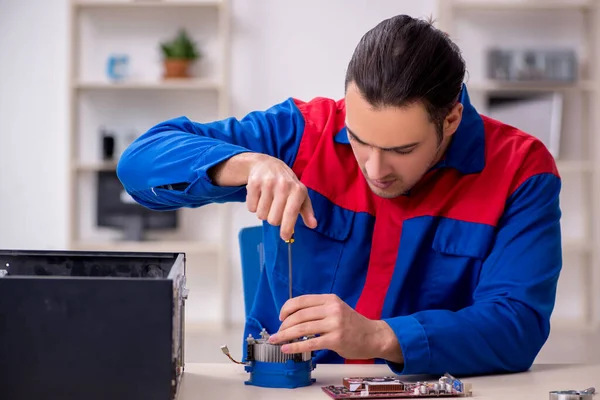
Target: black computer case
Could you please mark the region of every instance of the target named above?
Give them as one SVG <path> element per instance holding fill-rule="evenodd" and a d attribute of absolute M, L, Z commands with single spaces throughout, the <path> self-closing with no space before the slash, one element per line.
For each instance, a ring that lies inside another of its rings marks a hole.
<path fill-rule="evenodd" d="M 171 400 L 176 399 L 184 366 L 184 326 L 187 291 L 185 284 L 185 255 L 181 253 L 151 253 L 0 250 L 0 400 Z"/>

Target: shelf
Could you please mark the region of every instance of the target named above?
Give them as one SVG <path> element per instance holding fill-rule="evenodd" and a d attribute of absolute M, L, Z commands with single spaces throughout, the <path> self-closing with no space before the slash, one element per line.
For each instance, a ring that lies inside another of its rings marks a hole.
<path fill-rule="evenodd" d="M 129 0 L 91 0 L 87 1 L 83 0 L 74 1 L 74 6 L 79 9 L 110 8 L 178 8 L 201 7 L 220 7 L 223 3 L 219 0 L 173 0 L 169 1 L 149 0 L 139 0 L 135 1 Z"/>
<path fill-rule="evenodd" d="M 73 168 L 78 171 L 85 172 L 110 171 L 116 171 L 117 163 L 115 162 L 99 162 L 97 163 L 73 163 Z"/>
<path fill-rule="evenodd" d="M 570 160 L 563 161 L 558 161 L 556 162 L 559 173 L 571 173 L 592 172 L 592 164 L 586 161 Z"/>
<path fill-rule="evenodd" d="M 184 252 L 190 254 L 216 254 L 222 249 L 219 245 L 212 242 L 198 241 L 169 241 L 152 240 L 148 241 L 137 242 L 131 241 L 116 241 L 86 242 L 82 241 L 73 243 L 72 248 L 76 250 L 99 251 L 119 251 L 142 252 Z"/>
<path fill-rule="evenodd" d="M 571 91 L 594 91 L 596 86 L 594 81 L 583 81 L 572 84 L 566 83 L 536 82 L 506 82 L 487 80 L 486 81 L 467 83 L 468 89 L 476 91 L 503 92 L 540 92 Z"/>
<path fill-rule="evenodd" d="M 571 334 L 576 333 L 582 334 L 583 333 L 596 333 L 598 328 L 594 326 L 594 324 L 589 322 L 583 317 L 574 317 L 570 318 L 566 317 L 554 317 L 554 315 L 551 319 L 552 333 L 563 333 L 567 332 Z"/>
<path fill-rule="evenodd" d="M 580 240 L 568 239 L 563 241 L 562 246 L 564 253 L 586 253 L 591 251 L 592 247 L 589 242 L 585 240 Z"/>
<path fill-rule="evenodd" d="M 226 244 L 231 236 L 230 214 L 225 203 L 219 206 L 224 212 L 182 210 L 181 229 L 164 232 L 152 232 L 149 241 L 125 241 L 117 231 L 98 226 L 95 220 L 97 188 L 92 175 L 102 171 L 115 172 L 120 154 L 135 136 L 156 123 L 184 114 L 197 121 L 227 118 L 230 114 L 230 93 L 226 90 L 230 81 L 231 19 L 230 0 L 67 0 L 70 9 L 69 62 L 71 73 L 66 85 L 69 97 L 69 189 L 68 248 L 80 251 L 152 253 L 185 253 L 189 267 L 188 282 L 191 291 L 201 293 L 197 300 L 192 299 L 186 317 L 186 324 L 205 320 L 224 328 L 230 321 L 231 267 L 228 255 L 231 250 Z M 203 43 L 206 68 L 188 79 L 162 79 L 162 60 L 156 58 L 157 43 L 171 36 L 175 26 L 187 29 L 193 39 Z M 112 81 L 105 73 L 106 56 L 116 51 L 128 54 L 136 60 L 134 73 L 124 80 Z M 105 162 L 102 157 L 101 125 L 116 131 L 130 130 L 125 136 L 116 138 L 115 157 Z M 211 312 L 206 312 L 204 305 L 209 301 L 217 304 Z M 210 225 L 202 224 L 204 214 L 210 216 Z M 121 190 L 115 190 L 112 196 L 124 194 Z M 201 236 L 215 232 L 215 236 Z M 210 272 L 210 278 L 206 278 L 205 272 Z"/>
<path fill-rule="evenodd" d="M 587 10 L 594 7 L 592 1 L 586 0 L 509 0 L 505 1 L 499 0 L 456 0 L 452 3 L 452 7 L 458 10 L 495 11 L 534 11 L 555 10 L 570 11 Z"/>
<path fill-rule="evenodd" d="M 600 84 L 598 63 L 588 63 L 588 55 L 597 53 L 599 35 L 593 28 L 600 26 L 599 0 L 436 0 L 442 30 L 454 37 L 471 68 L 471 79 L 466 84 L 475 103 L 481 105 L 482 112 L 488 108 L 488 99 L 560 94 L 566 95 L 567 106 L 563 107 L 563 125 L 569 134 L 562 137 L 568 147 L 595 155 L 599 150 L 594 138 L 600 122 L 597 107 Z M 562 239 L 560 244 L 564 262 L 562 277 L 565 298 L 556 301 L 564 301 L 564 317 L 552 318 L 553 329 L 558 326 L 568 329 L 600 329 L 600 294 L 596 289 L 600 284 L 598 235 L 600 227 L 600 214 L 596 212 L 599 194 L 594 185 L 599 166 L 593 158 L 564 159 L 562 155 L 555 159 L 558 170 L 565 183 L 561 196 L 563 212 L 561 225 Z M 486 50 L 492 48 L 512 48 L 516 47 L 567 48 L 575 50 L 581 65 L 575 81 L 550 82 L 536 81 L 508 82 L 494 79 L 486 73 L 489 66 Z M 502 25 L 509 26 L 508 32 Z"/>
<path fill-rule="evenodd" d="M 107 81 L 89 82 L 78 82 L 74 84 L 74 89 L 87 90 L 218 90 L 222 87 L 218 82 L 209 79 L 195 78 L 187 79 L 171 79 L 156 81 L 127 81 L 115 83 Z"/>

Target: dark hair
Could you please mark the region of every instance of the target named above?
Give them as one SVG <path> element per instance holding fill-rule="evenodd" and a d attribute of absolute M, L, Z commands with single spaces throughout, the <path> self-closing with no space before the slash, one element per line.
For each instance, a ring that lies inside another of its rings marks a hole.
<path fill-rule="evenodd" d="M 430 21 L 421 20 L 405 15 L 399 15 L 383 21 L 365 34 L 357 46 L 351 59 L 346 74 L 345 85 L 346 89 L 349 83 L 354 82 L 365 99 L 374 107 L 396 106 L 401 107 L 420 101 L 426 109 L 431 119 L 436 125 L 441 139 L 443 121 L 458 99 L 465 74 L 465 63 L 458 48 L 445 33 L 433 27 Z"/>

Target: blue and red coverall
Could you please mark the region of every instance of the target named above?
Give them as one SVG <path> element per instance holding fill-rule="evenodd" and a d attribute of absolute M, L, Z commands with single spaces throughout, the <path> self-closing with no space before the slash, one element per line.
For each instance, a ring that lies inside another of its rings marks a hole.
<path fill-rule="evenodd" d="M 554 159 L 539 140 L 507 125 L 479 114 L 470 102 L 465 85 L 459 98 L 464 106 L 463 118 L 444 157 L 410 193 L 393 199 L 378 198 L 369 189 L 353 155 L 345 129 L 345 102 L 320 97 L 307 102 L 291 98 L 264 111 L 251 112 L 240 120 L 233 118 L 202 124 L 180 117 L 156 125 L 126 149 L 118 165 L 118 175 L 128 193 L 139 203 L 154 210 L 169 210 L 215 203 L 245 201 L 246 187 L 216 187 L 207 176 L 208 169 L 235 155 L 248 151 L 265 153 L 285 161 L 308 189 L 318 224 L 315 230 L 305 227 L 300 217 L 295 228 L 293 295 L 334 293 L 367 318 L 385 320 L 395 332 L 404 356 L 404 365 L 388 363 L 392 371 L 401 374 L 430 373 L 478 374 L 528 370 L 549 335 L 549 322 L 555 301 L 557 282 L 562 265 L 559 196 L 561 182 Z M 280 325 L 279 312 L 288 297 L 288 272 L 287 245 L 280 239 L 279 228 L 264 223 L 265 263 L 251 314 L 247 316 L 245 332 L 257 337 L 262 328 L 275 333 Z M 346 361 L 333 351 L 323 350 L 316 353 L 316 363 L 340 363 Z M 168 188 L 177 182 L 185 185 Z"/>

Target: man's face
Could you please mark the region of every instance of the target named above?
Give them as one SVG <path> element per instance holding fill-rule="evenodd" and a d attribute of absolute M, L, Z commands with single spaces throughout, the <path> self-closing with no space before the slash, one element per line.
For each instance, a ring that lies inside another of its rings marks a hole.
<path fill-rule="evenodd" d="M 375 109 L 364 99 L 355 85 L 351 82 L 347 88 L 345 100 L 346 108 L 346 125 L 351 146 L 358 163 L 371 190 L 377 195 L 384 198 L 392 198 L 402 195 L 412 188 L 435 163 L 440 159 L 460 121 L 462 105 L 457 104 L 443 123 L 443 141 L 438 135 L 435 124 L 431 121 L 426 110 L 422 104 L 418 103 L 405 107 L 390 107 Z"/>

